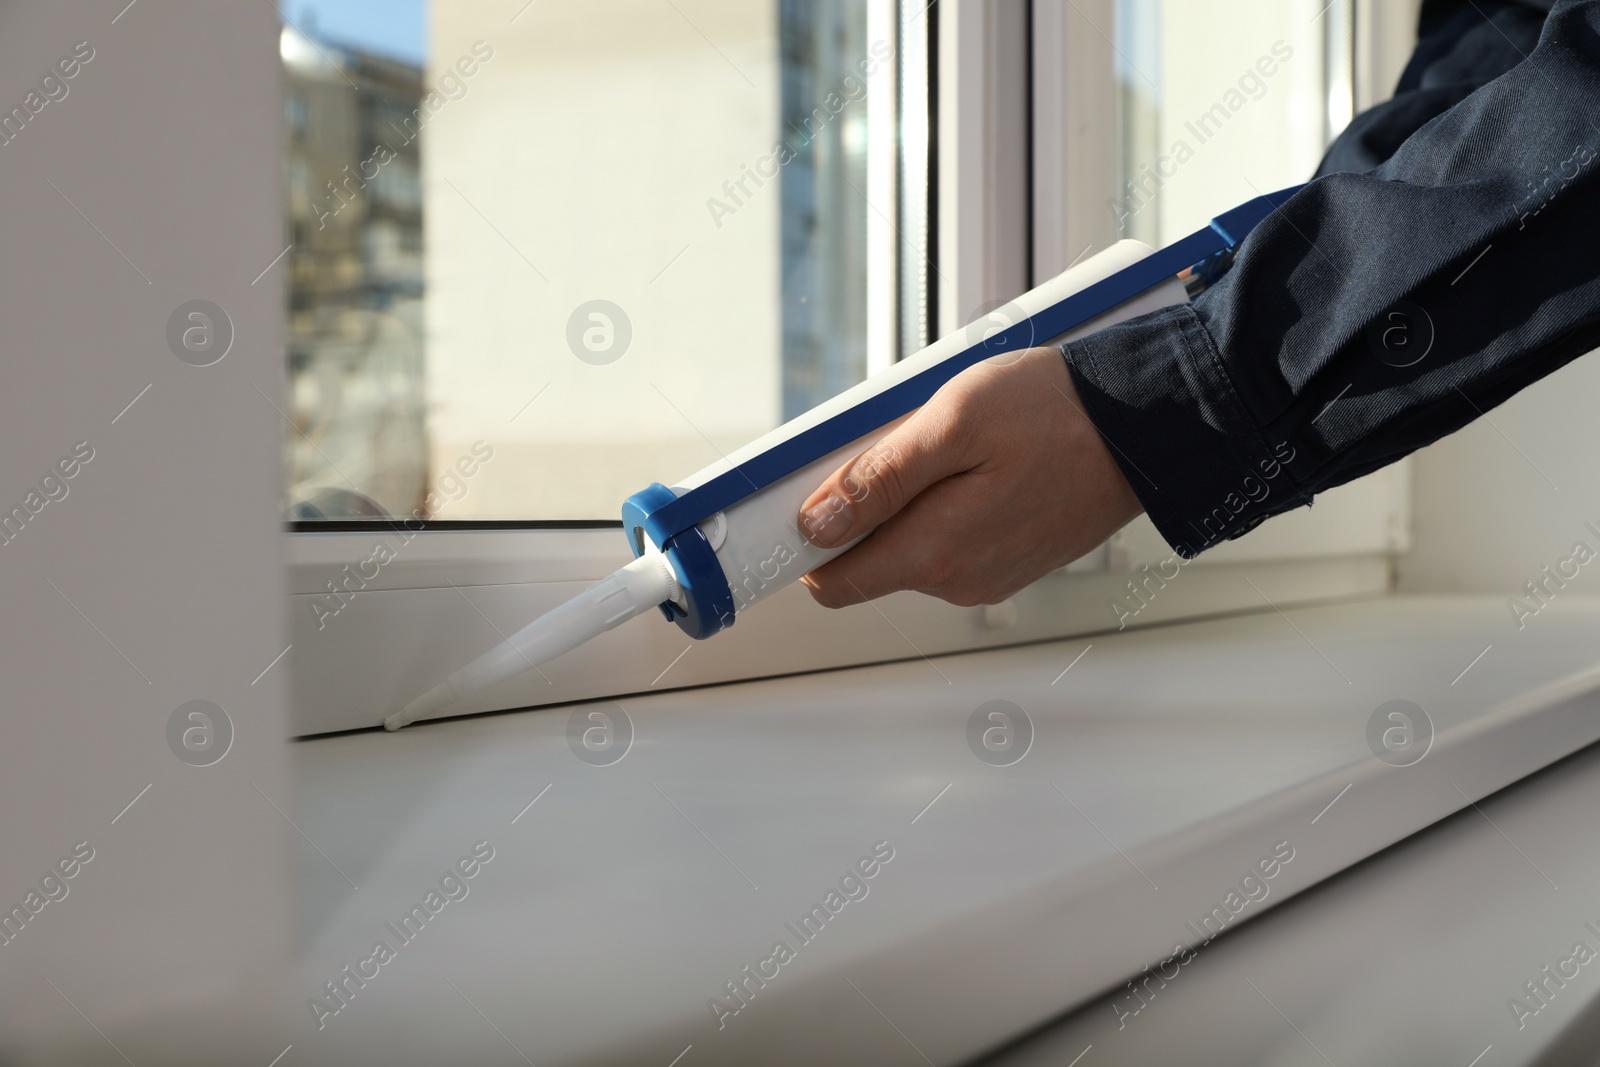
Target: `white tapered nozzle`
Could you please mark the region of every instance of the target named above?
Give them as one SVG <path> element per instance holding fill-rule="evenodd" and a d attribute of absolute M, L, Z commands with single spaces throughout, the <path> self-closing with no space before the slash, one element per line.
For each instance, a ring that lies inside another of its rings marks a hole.
<path fill-rule="evenodd" d="M 384 720 L 384 729 L 392 732 L 449 705 L 457 701 L 457 696 L 451 685 L 451 680 L 447 679 L 407 704 L 402 710 L 391 715 Z"/>
<path fill-rule="evenodd" d="M 672 564 L 661 553 L 651 550 L 567 602 L 550 611 L 465 666 L 384 720 L 385 730 L 393 731 L 554 659 L 600 634 L 681 594 Z"/>

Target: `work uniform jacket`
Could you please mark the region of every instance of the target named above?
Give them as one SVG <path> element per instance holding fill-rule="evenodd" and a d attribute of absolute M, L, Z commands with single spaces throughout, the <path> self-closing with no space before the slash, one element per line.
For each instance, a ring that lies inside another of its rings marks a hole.
<path fill-rule="evenodd" d="M 1084 406 L 1162 536 L 1186 558 L 1254 527 L 1261 519 L 1311 502 L 1315 494 L 1387 465 L 1478 417 L 1600 342 L 1600 0 L 1427 0 L 1422 9 L 1418 47 L 1391 100 L 1357 117 L 1332 146 L 1315 179 L 1256 227 L 1238 249 L 1232 267 L 1192 302 L 1146 315 L 1061 346 Z"/>

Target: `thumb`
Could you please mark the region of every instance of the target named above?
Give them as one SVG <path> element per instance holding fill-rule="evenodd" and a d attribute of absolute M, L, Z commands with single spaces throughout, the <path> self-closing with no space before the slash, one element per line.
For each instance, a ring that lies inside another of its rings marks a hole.
<path fill-rule="evenodd" d="M 865 535 L 900 511 L 926 488 L 963 468 L 946 435 L 937 434 L 930 418 L 919 418 L 924 411 L 919 411 L 890 432 L 887 436 L 843 465 L 809 496 L 801 508 L 798 528 L 817 547 L 834 548 Z"/>

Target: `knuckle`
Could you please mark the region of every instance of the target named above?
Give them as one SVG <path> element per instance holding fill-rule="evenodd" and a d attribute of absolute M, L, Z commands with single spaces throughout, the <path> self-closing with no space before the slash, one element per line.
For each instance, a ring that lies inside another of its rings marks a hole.
<path fill-rule="evenodd" d="M 920 576 L 919 587 L 925 590 L 933 590 L 948 591 L 957 578 L 957 568 L 947 555 L 941 554 L 926 555 L 917 562 L 916 573 Z"/>
<path fill-rule="evenodd" d="M 982 428 L 987 422 L 981 410 L 982 403 L 967 390 L 953 395 L 944 407 L 940 436 L 951 446 L 959 452 L 963 452 L 974 444 Z"/>
<path fill-rule="evenodd" d="M 988 602 L 987 596 L 983 593 L 969 587 L 961 587 L 945 591 L 944 597 L 949 603 L 961 607 L 975 607 L 980 606 Z"/>
<path fill-rule="evenodd" d="M 875 482 L 881 478 L 884 464 L 876 445 L 857 456 L 844 470 L 839 481 L 839 487 L 843 496 L 853 502 L 859 502 L 871 494 Z"/>
<path fill-rule="evenodd" d="M 891 508 L 905 499 L 905 476 L 900 452 L 892 443 L 884 442 L 870 449 L 859 458 L 846 476 L 842 487 L 850 500 L 857 504 L 865 503 L 876 496 L 879 504 L 886 504 Z"/>
<path fill-rule="evenodd" d="M 980 402 L 975 390 L 967 388 L 956 388 L 950 390 L 940 398 L 940 410 L 944 417 L 945 427 L 948 430 L 966 426 L 974 420 L 977 408 Z"/>

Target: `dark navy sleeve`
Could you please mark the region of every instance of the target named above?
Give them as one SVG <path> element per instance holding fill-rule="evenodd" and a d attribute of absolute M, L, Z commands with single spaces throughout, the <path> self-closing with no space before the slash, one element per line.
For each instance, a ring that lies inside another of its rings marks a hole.
<path fill-rule="evenodd" d="M 1248 530 L 1264 518 L 1311 502 L 1314 494 L 1378 469 L 1463 426 L 1600 342 L 1600 0 L 1557 0 L 1529 56 L 1425 122 L 1373 171 L 1322 175 L 1264 220 L 1241 245 L 1231 270 L 1192 303 L 1141 317 L 1061 346 L 1085 408 L 1162 536 L 1186 557 Z"/>

